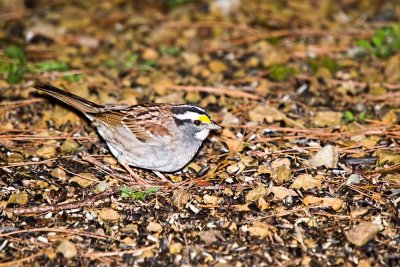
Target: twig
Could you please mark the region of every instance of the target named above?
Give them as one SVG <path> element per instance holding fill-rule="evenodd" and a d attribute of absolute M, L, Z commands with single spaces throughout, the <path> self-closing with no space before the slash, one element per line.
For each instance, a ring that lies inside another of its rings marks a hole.
<path fill-rule="evenodd" d="M 354 35 L 366 37 L 372 35 L 371 31 L 361 32 L 361 29 L 351 31 L 327 32 L 323 30 L 317 29 L 300 29 L 298 30 L 283 30 L 271 32 L 266 32 L 255 34 L 254 33 L 245 37 L 231 40 L 226 42 L 222 46 L 214 47 L 207 48 L 202 50 L 202 52 L 211 53 L 209 52 L 228 50 L 235 46 L 238 46 L 258 41 L 259 40 L 271 38 L 281 38 L 291 36 L 295 37 L 300 36 L 327 36 L 331 35 L 333 36 Z"/>
<path fill-rule="evenodd" d="M 376 173 L 383 174 L 387 174 L 398 173 L 400 170 L 400 164 L 399 164 L 385 168 L 377 168 L 374 170 L 364 172 L 367 174 L 372 174 Z"/>
<path fill-rule="evenodd" d="M 315 212 L 312 214 L 317 215 L 319 215 L 329 217 L 344 219 L 355 220 L 353 221 L 358 221 L 357 219 L 350 217 L 352 216 L 346 215 L 342 215 L 332 214 L 324 212 Z"/>
<path fill-rule="evenodd" d="M 129 176 L 124 175 L 119 173 L 112 169 L 108 166 L 97 160 L 86 152 L 82 152 L 78 154 L 82 159 L 83 160 L 92 164 L 98 167 L 111 175 L 121 179 L 131 185 L 134 184 L 134 180 Z"/>
<path fill-rule="evenodd" d="M 329 55 L 335 53 L 342 53 L 348 51 L 349 47 L 345 46 L 339 47 L 331 47 L 321 46 L 323 47 L 313 45 L 309 45 L 303 49 L 293 51 L 291 55 L 292 58 L 297 58 L 302 59 L 310 57 L 310 55 L 317 56 Z M 290 51 L 287 52 L 290 53 Z"/>
<path fill-rule="evenodd" d="M 165 88 L 170 90 L 183 91 L 207 92 L 218 95 L 224 95 L 237 98 L 244 98 L 258 100 L 262 98 L 262 97 L 249 93 L 237 90 L 225 88 L 208 87 L 200 86 L 190 86 L 170 85 L 171 86 L 165 85 L 155 85 L 161 88 Z"/>
<path fill-rule="evenodd" d="M 42 128 L 32 129 L 34 128 L 31 128 L 27 129 L 15 129 L 4 131 L 6 130 L 0 131 L 0 134 L 18 133 L 29 133 L 31 134 L 39 132 L 46 132 L 50 131 L 46 128 L 47 129 Z M 62 132 L 54 130 L 53 132 L 56 133 L 62 133 Z M 1 87 L 0 90 L 1 92 Z"/>
<path fill-rule="evenodd" d="M 48 228 L 45 227 L 41 228 L 36 228 L 20 230 L 15 231 L 6 233 L 0 234 L 0 237 L 6 237 L 24 233 L 43 232 L 53 232 L 64 233 L 74 235 L 84 236 L 103 240 L 113 240 L 120 241 L 119 239 L 111 236 L 88 232 L 80 231 L 72 229 L 54 228 Z"/>
<path fill-rule="evenodd" d="M 0 263 L 0 267 L 17 266 L 27 261 L 29 261 L 39 256 L 43 255 L 43 252 L 41 251 L 39 252 L 24 258 L 16 260 Z"/>
<path fill-rule="evenodd" d="M 340 138 L 349 137 L 362 134 L 365 135 L 383 135 L 385 136 L 390 135 L 395 137 L 399 137 L 398 127 L 394 126 L 384 125 L 374 126 L 376 125 L 369 126 L 365 126 L 361 129 L 354 131 L 336 132 L 332 132 L 333 129 L 329 127 L 323 128 L 310 128 L 304 129 L 288 128 L 272 126 L 264 125 L 222 125 L 223 127 L 232 128 L 242 128 L 263 129 L 267 129 L 279 132 L 288 133 L 293 133 L 297 134 L 300 133 L 304 133 L 309 138 L 323 138 L 336 139 Z M 268 142 L 271 141 L 267 138 L 263 138 L 258 140 L 258 142 Z"/>
<path fill-rule="evenodd" d="M 42 136 L 22 135 L 2 135 L 1 137 L 0 135 L 0 140 L 4 140 L 21 141 L 25 141 L 44 140 L 61 140 L 65 139 L 82 140 L 92 140 L 94 139 L 88 136 L 84 136 L 78 137 L 80 136 L 75 137 L 69 136 Z"/>
<path fill-rule="evenodd" d="M 156 245 L 152 245 L 150 246 L 138 249 L 129 250 L 119 251 L 101 252 L 87 252 L 82 256 L 89 257 L 99 257 L 118 256 L 122 256 L 125 254 L 132 254 L 139 255 L 146 251 L 150 250 L 156 247 Z"/>
<path fill-rule="evenodd" d="M 45 100 L 41 98 L 33 98 L 31 99 L 20 100 L 14 101 L 6 101 L 0 102 L 0 106 L 15 106 L 19 107 L 24 105 L 28 105 L 34 103 L 40 102 L 44 102 Z"/>
<path fill-rule="evenodd" d="M 392 93 L 388 93 L 381 96 L 367 96 L 366 99 L 369 102 L 385 102 L 385 104 L 388 104 L 388 102 L 397 104 L 400 103 L 400 98 L 399 100 L 400 94 L 400 92 L 396 92 Z M 400 88 L 400 85 L 395 85 L 399 88 L 395 88 L 398 89 Z M 392 85 L 392 89 L 394 85 Z"/>
<path fill-rule="evenodd" d="M 344 163 L 351 165 L 372 165 L 376 163 L 377 159 L 377 157 L 361 157 L 357 158 L 351 157 L 349 158 L 345 158 L 341 159 L 341 162 Z"/>
<path fill-rule="evenodd" d="M 27 78 L 52 78 L 68 76 L 73 75 L 83 74 L 84 72 L 81 70 L 73 70 L 69 71 L 59 72 L 55 71 L 38 74 L 25 74 L 24 77 Z"/>
<path fill-rule="evenodd" d="M 86 180 L 90 181 L 94 183 L 98 183 L 101 181 L 87 177 L 84 176 L 77 173 L 71 171 L 67 169 L 62 166 L 59 166 L 60 169 L 68 173 L 83 179 Z"/>
<path fill-rule="evenodd" d="M 203 20 L 205 21 L 201 21 L 186 23 L 181 22 L 183 21 L 171 21 L 163 24 L 162 26 L 168 28 L 222 28 L 235 30 L 244 31 L 250 33 L 254 33 L 255 31 L 254 29 L 245 24 L 241 24 L 233 23 L 223 21 L 219 21 Z"/>
<path fill-rule="evenodd" d="M 0 169 L 3 169 L 12 167 L 16 167 L 32 165 L 38 165 L 51 163 L 57 160 L 57 158 L 52 158 L 54 159 L 43 160 L 45 161 L 31 162 L 20 162 L 12 163 L 8 165 L 4 166 L 0 166 Z"/>
<path fill-rule="evenodd" d="M 22 18 L 24 14 L 24 9 L 22 8 L 16 8 L 16 9 L 10 12 L 6 13 L 1 13 L 0 16 L 0 20 L 6 21 L 10 20 L 14 20 Z"/>
<path fill-rule="evenodd" d="M 293 214 L 297 212 L 302 211 L 304 212 L 310 210 L 310 209 L 314 209 L 323 208 L 327 206 L 321 205 L 317 205 L 315 206 L 311 206 L 299 208 L 291 210 L 283 211 L 275 213 L 268 214 L 257 218 L 249 219 L 250 222 L 258 221 L 273 217 L 282 217 Z"/>
<path fill-rule="evenodd" d="M 120 190 L 120 186 L 115 186 L 101 193 L 80 201 L 77 201 L 70 203 L 58 205 L 58 204 L 54 205 L 44 206 L 38 206 L 23 208 L 5 208 L 4 211 L 7 212 L 12 213 L 13 215 L 36 214 L 47 212 L 56 212 L 64 210 L 67 210 L 92 206 L 95 202 L 102 199 L 106 197 L 114 194 Z"/>
<path fill-rule="evenodd" d="M 400 84 L 382 83 L 372 83 L 362 82 L 354 80 L 347 80 L 335 79 L 325 78 L 323 79 L 327 82 L 332 86 L 334 86 L 346 84 L 350 84 L 357 88 L 364 88 L 368 86 L 376 87 L 381 86 L 382 86 L 390 90 L 399 90 L 400 88 Z M 377 101 L 393 97 L 393 95 L 389 94 L 384 94 L 386 95 L 379 96 L 375 96 L 367 95 L 368 100 L 373 101 Z M 311 75 L 305 74 L 299 74 L 295 76 L 295 77 L 299 79 L 311 79 L 315 78 Z M 398 96 L 394 92 L 394 96 Z"/>

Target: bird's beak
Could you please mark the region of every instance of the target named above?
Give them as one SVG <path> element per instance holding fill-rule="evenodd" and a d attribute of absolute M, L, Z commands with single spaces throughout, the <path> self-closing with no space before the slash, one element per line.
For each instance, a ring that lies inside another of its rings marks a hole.
<path fill-rule="evenodd" d="M 207 125 L 207 129 L 212 130 L 216 130 L 221 129 L 221 126 L 220 126 L 216 123 L 214 121 L 210 121 L 212 122 Z"/>

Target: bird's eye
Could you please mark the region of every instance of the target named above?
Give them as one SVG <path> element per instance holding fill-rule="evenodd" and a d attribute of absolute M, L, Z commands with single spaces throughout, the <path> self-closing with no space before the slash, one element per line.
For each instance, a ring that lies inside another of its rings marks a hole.
<path fill-rule="evenodd" d="M 199 120 L 194 120 L 194 122 L 193 122 L 196 126 L 200 126 L 201 125 L 201 121 Z"/>

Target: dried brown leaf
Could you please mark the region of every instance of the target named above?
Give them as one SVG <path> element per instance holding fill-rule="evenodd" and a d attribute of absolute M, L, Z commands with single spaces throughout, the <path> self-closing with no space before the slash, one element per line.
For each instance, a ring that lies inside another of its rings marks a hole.
<path fill-rule="evenodd" d="M 296 192 L 294 190 L 286 188 L 287 187 L 277 186 L 273 186 L 272 188 L 271 186 L 270 192 L 274 194 L 274 197 L 281 200 L 287 197 L 288 196 L 298 196 Z"/>
<path fill-rule="evenodd" d="M 104 220 L 105 221 L 115 221 L 120 220 L 121 217 L 118 212 L 113 209 L 109 208 L 104 208 L 100 210 L 99 215 L 100 219 Z"/>
<path fill-rule="evenodd" d="M 353 227 L 348 231 L 347 235 L 349 242 L 350 242 L 355 245 L 360 247 L 365 245 L 366 243 L 375 238 L 376 235 L 379 231 L 379 226 L 373 223 L 367 222 L 363 222 Z"/>
<path fill-rule="evenodd" d="M 271 239 L 272 239 L 274 232 L 274 227 L 265 223 L 261 222 L 254 222 L 252 226 L 248 227 L 248 230 L 251 235 L 259 237 L 261 239 L 262 239 L 268 236 L 270 240 Z"/>
<path fill-rule="evenodd" d="M 296 177 L 291 186 L 293 188 L 298 189 L 302 188 L 305 190 L 307 190 L 315 187 L 320 188 L 322 187 L 322 181 L 319 179 L 314 178 L 309 174 L 302 174 L 297 177 Z"/>
<path fill-rule="evenodd" d="M 331 145 L 327 145 L 322 148 L 311 158 L 310 163 L 311 167 L 315 168 L 320 166 L 324 166 L 328 168 L 334 168 L 338 165 L 339 155 L 336 147 Z"/>
<path fill-rule="evenodd" d="M 56 250 L 57 253 L 61 253 L 65 258 L 72 258 L 78 255 L 77 250 L 77 249 L 74 243 L 66 239 L 67 240 L 63 240 L 58 246 Z"/>
<path fill-rule="evenodd" d="M 254 202 L 260 200 L 258 199 L 266 195 L 268 192 L 267 188 L 264 186 L 260 186 L 250 191 L 246 194 L 246 203 L 249 202 Z"/>

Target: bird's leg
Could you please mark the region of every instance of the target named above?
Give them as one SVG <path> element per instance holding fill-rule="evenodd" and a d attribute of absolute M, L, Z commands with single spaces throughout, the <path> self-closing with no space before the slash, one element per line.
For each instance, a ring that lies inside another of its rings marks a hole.
<path fill-rule="evenodd" d="M 161 179 L 162 181 L 170 184 L 171 182 L 170 180 L 166 178 L 163 174 L 158 171 L 153 171 L 155 175 Z"/>
<path fill-rule="evenodd" d="M 123 174 L 120 173 L 114 170 L 110 167 L 96 159 L 92 157 L 92 156 L 85 152 L 80 152 L 79 154 L 83 160 L 88 162 L 98 167 L 104 171 L 111 174 L 111 175 L 123 180 L 129 184 L 133 183 L 132 182 L 132 178 L 127 175 Z"/>
<path fill-rule="evenodd" d="M 149 186 L 150 185 L 135 172 L 131 169 L 129 165 L 126 161 L 120 160 L 120 164 L 127 170 L 132 178 L 138 183 L 140 187 L 144 188 Z"/>
<path fill-rule="evenodd" d="M 108 147 L 109 147 L 111 152 L 117 159 L 120 164 L 127 170 L 131 177 L 132 178 L 139 184 L 139 186 L 143 188 L 148 187 L 148 183 L 144 180 L 136 173 L 131 169 L 127 161 L 121 152 L 117 149 L 115 149 L 113 145 L 107 142 Z"/>

